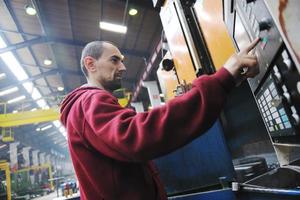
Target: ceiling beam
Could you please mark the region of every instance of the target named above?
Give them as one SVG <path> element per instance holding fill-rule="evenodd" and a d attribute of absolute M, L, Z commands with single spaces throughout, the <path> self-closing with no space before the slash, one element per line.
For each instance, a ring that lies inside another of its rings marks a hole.
<path fill-rule="evenodd" d="M 25 33 L 25 32 L 18 30 L 20 31 L 6 29 L 2 28 L 0 28 L 0 32 L 5 33 L 13 33 L 22 35 L 27 36 L 31 36 L 38 37 L 42 35 L 39 34 Z"/>
<path fill-rule="evenodd" d="M 10 51 L 19 49 L 32 46 L 32 45 L 46 43 L 59 43 L 67 45 L 83 47 L 88 43 L 86 42 L 76 40 L 61 38 L 47 36 L 41 36 L 36 38 L 15 44 L 7 46 L 7 47 L 0 49 L 0 54 L 3 53 Z M 141 51 L 132 49 L 120 48 L 120 50 L 123 54 L 131 56 L 142 57 L 148 58 L 149 57 L 149 53 L 146 51 Z"/>
<path fill-rule="evenodd" d="M 25 80 L 16 82 L 8 82 L 8 84 L 3 84 L 2 83 L 1 88 L 7 88 L 13 85 L 13 86 L 20 85 L 24 83 L 30 81 L 34 81 L 43 78 L 45 78 L 50 75 L 60 75 L 58 74 L 72 75 L 83 76 L 83 74 L 82 73 L 78 71 L 74 71 L 65 69 L 60 68 L 62 67 L 57 67 L 59 68 L 52 69 L 48 71 L 42 73 L 31 77 Z"/>

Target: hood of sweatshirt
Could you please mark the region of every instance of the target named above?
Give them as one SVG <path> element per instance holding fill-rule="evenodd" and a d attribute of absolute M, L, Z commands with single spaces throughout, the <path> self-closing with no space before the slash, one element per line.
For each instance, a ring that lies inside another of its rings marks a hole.
<path fill-rule="evenodd" d="M 96 87 L 92 87 L 82 86 L 84 87 L 80 87 L 74 90 L 66 96 L 62 103 L 60 110 L 61 116 L 60 115 L 60 120 L 65 127 L 66 125 L 66 123 L 69 112 L 77 99 L 81 97 L 81 95 L 82 95 L 87 92 L 93 90 L 102 90 Z"/>

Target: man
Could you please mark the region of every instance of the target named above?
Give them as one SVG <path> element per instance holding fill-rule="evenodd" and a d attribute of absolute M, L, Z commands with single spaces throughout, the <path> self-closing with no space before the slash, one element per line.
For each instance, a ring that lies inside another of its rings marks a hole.
<path fill-rule="evenodd" d="M 248 54 L 260 40 L 256 39 L 248 48 L 232 56 L 219 71 L 212 75 L 204 75 L 194 81 L 192 89 L 185 94 L 171 100 L 163 106 L 147 112 L 137 113 L 131 109 L 121 107 L 111 92 L 116 89 L 120 88 L 122 74 L 126 69 L 123 63 L 123 56 L 117 47 L 109 42 L 94 41 L 86 45 L 82 53 L 81 61 L 82 69 L 87 79 L 87 84 L 71 92 L 64 100 L 61 109 L 61 121 L 67 129 L 70 153 L 76 173 L 80 183 L 81 199 L 96 200 L 104 199 L 115 200 L 123 199 L 130 200 L 151 200 L 166 199 L 166 194 L 159 178 L 158 173 L 151 160 L 168 153 L 186 144 L 199 136 L 212 126 L 219 114 L 225 101 L 225 97 L 237 82 L 256 75 L 258 70 L 256 57 Z M 242 68 L 248 68 L 246 73 L 241 74 Z"/>

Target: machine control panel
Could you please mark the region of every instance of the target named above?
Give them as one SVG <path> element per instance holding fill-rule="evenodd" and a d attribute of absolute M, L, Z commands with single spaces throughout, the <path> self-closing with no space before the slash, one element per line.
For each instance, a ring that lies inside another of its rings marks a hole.
<path fill-rule="evenodd" d="M 223 3 L 233 6 L 226 6 L 234 8 L 223 16 L 230 16 L 224 19 L 238 51 L 246 46 L 255 38 L 260 37 L 261 41 L 255 51 L 258 61 L 260 72 L 256 77 L 248 80 L 251 89 L 255 97 L 260 112 L 270 136 L 275 143 L 295 143 L 300 144 L 300 76 L 293 59 L 289 52 L 277 27 L 267 6 L 263 0 L 252 0 L 226 1 Z"/>
<path fill-rule="evenodd" d="M 283 46 L 274 59 L 271 66 L 270 66 L 262 85 L 258 88 L 260 89 L 254 93 L 256 97 L 258 106 L 261 113 L 266 126 L 274 142 L 286 142 L 287 138 L 292 136 L 299 137 L 300 133 L 300 119 L 299 115 L 300 111 L 300 96 L 298 90 L 297 85 L 300 80 L 300 77 L 292 60 L 287 50 L 283 44 Z M 298 142 L 296 141 L 287 141 L 290 142 Z"/>
<path fill-rule="evenodd" d="M 271 135 L 275 137 L 280 136 L 293 135 L 297 134 L 292 130 L 292 125 L 287 113 L 288 113 L 282 101 L 282 98 L 279 91 L 276 87 L 273 80 L 272 75 L 270 75 L 267 79 L 263 86 L 260 90 L 257 95 L 257 100 L 259 108 L 263 116 L 263 118 L 268 129 Z"/>

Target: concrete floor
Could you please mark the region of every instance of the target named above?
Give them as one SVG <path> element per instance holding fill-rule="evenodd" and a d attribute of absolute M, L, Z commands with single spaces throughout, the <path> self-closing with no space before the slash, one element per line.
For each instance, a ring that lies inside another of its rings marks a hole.
<path fill-rule="evenodd" d="M 56 191 L 47 195 L 35 198 L 32 200 L 65 200 L 68 198 L 63 197 L 61 193 L 62 192 L 59 192 L 59 196 L 57 198 L 57 193 Z M 72 197 L 80 196 L 79 195 L 79 193 L 75 193 L 77 194 L 73 194 Z"/>
<path fill-rule="evenodd" d="M 52 200 L 56 198 L 57 198 L 57 192 L 56 191 L 47 195 L 35 198 L 32 199 L 36 200 Z M 62 195 L 60 191 L 59 193 L 59 197 L 62 197 Z"/>

